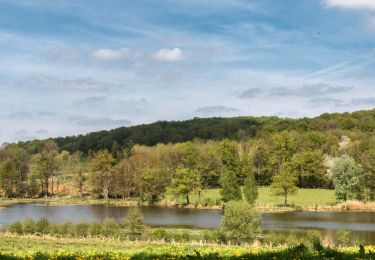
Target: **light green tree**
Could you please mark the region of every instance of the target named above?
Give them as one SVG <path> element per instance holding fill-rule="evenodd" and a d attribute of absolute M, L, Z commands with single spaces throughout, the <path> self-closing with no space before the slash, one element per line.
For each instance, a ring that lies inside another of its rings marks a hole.
<path fill-rule="evenodd" d="M 109 193 L 110 183 L 112 179 L 112 174 L 111 170 L 114 163 L 114 160 L 111 154 L 106 150 L 101 150 L 94 154 L 93 158 L 92 158 L 90 163 L 92 172 L 92 180 L 93 186 L 95 191 L 101 190 L 104 198 L 108 201 Z"/>
<path fill-rule="evenodd" d="M 288 204 L 288 196 L 296 193 L 297 191 L 297 187 L 296 185 L 297 179 L 295 175 L 292 171 L 291 164 L 289 163 L 284 163 L 280 166 L 279 173 L 275 175 L 274 175 L 272 179 L 273 181 L 271 185 L 273 189 L 273 194 L 277 196 L 283 196 L 284 198 L 284 205 L 287 206 Z"/>
<path fill-rule="evenodd" d="M 190 204 L 190 200 L 189 195 L 190 192 L 193 192 L 200 188 L 200 180 L 198 172 L 196 170 L 183 167 L 182 168 L 181 166 L 176 169 L 175 176 L 174 176 L 168 189 L 168 192 L 173 194 L 176 195 L 181 195 L 185 196 L 187 205 L 188 204 Z"/>
<path fill-rule="evenodd" d="M 362 167 L 354 161 L 354 159 L 348 155 L 344 155 L 335 160 L 334 165 L 332 169 L 332 176 L 333 182 L 335 189 L 336 199 L 345 201 L 353 199 L 358 199 L 358 200 L 362 198 L 362 189 L 364 185 L 364 175 Z"/>

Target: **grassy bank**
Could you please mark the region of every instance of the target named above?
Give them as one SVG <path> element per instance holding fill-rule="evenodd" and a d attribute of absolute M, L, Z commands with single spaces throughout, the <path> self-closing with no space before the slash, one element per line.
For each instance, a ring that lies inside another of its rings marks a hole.
<path fill-rule="evenodd" d="M 254 246 L 202 245 L 198 243 L 177 243 L 135 242 L 129 241 L 125 242 L 114 239 L 107 239 L 89 238 L 81 239 L 71 238 L 67 239 L 61 238 L 29 236 L 19 236 L 7 234 L 0 234 L 0 258 L 3 259 L 193 259 L 216 259 L 220 258 L 229 259 L 245 258 L 258 259 L 373 259 L 375 255 L 370 253 L 375 251 L 375 247 L 368 246 L 361 250 L 357 247 L 350 247 L 331 249 L 315 248 L 302 246 L 290 247 L 260 247 Z"/>
<path fill-rule="evenodd" d="M 283 198 L 279 196 L 273 196 L 271 188 L 265 187 L 259 187 L 259 196 L 256 205 L 259 211 L 280 211 L 297 209 L 302 210 L 330 210 L 336 202 L 333 190 L 319 189 L 299 189 L 297 194 L 290 196 L 288 199 L 290 207 L 283 207 Z M 107 204 L 115 206 L 135 206 L 140 204 L 139 199 L 111 199 L 108 201 L 87 197 L 65 197 L 52 197 L 36 199 L 0 199 L 0 207 L 12 204 L 20 203 L 37 202 L 56 205 L 77 204 Z M 221 209 L 220 189 L 208 189 L 202 191 L 200 204 L 196 194 L 190 194 L 191 205 L 184 205 L 184 201 L 183 198 L 177 198 L 177 206 L 171 196 L 167 196 L 165 200 L 159 201 L 158 206 L 166 207 L 164 206 L 172 207 L 179 206 L 205 208 L 210 208 Z"/>

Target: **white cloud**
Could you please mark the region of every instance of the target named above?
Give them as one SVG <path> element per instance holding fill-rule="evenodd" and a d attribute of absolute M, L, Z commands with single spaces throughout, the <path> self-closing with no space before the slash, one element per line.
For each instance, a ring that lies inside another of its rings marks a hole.
<path fill-rule="evenodd" d="M 183 60 L 184 57 L 182 52 L 180 48 L 175 48 L 171 49 L 161 49 L 157 52 L 154 54 L 154 58 L 160 61 L 172 62 L 179 61 Z"/>
<path fill-rule="evenodd" d="M 106 61 L 118 60 L 124 58 L 125 58 L 130 54 L 130 50 L 127 48 L 122 48 L 117 50 L 109 49 L 101 49 L 97 50 L 92 53 L 93 58 L 97 60 Z"/>
<path fill-rule="evenodd" d="M 375 10 L 375 1 L 373 0 L 324 0 L 324 4 L 328 7 L 335 7 L 348 9 L 365 10 Z"/>

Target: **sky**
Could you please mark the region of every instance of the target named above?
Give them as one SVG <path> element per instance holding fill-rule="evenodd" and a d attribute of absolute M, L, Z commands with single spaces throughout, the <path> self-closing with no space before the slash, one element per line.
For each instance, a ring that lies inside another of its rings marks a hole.
<path fill-rule="evenodd" d="M 160 120 L 182 120 L 195 117 L 232 116 L 249 116 L 312 117 L 327 112 L 340 112 L 374 108 L 375 101 L 375 0 L 168 0 L 74 0 L 0 0 L 0 143 L 81 134 L 93 131 L 153 122 Z"/>

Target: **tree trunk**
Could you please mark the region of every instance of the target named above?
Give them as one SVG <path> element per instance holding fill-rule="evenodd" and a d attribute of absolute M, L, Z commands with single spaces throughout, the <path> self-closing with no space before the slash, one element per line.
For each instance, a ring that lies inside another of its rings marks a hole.
<path fill-rule="evenodd" d="M 287 193 L 285 193 L 284 200 L 284 205 L 287 206 L 288 205 L 287 202 Z"/>
<path fill-rule="evenodd" d="M 45 181 L 45 196 L 48 197 L 48 193 L 49 183 L 49 178 L 46 178 Z"/>
<path fill-rule="evenodd" d="M 51 188 L 51 196 L 55 195 L 54 194 L 54 176 L 52 176 L 52 178 L 51 183 L 52 181 L 51 185 L 52 183 Z"/>
<path fill-rule="evenodd" d="M 190 204 L 189 195 L 190 194 L 186 194 L 186 201 L 188 205 Z"/>

